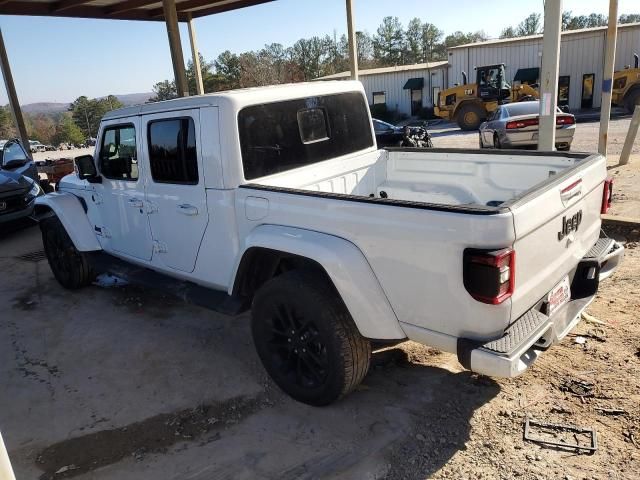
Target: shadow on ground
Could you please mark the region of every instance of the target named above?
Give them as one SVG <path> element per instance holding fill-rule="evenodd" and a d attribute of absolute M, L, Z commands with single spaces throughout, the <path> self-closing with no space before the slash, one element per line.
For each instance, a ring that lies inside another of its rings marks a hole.
<path fill-rule="evenodd" d="M 239 473 L 238 478 L 264 478 L 276 478 L 282 480 L 326 478 L 356 478 L 423 479 L 438 471 L 457 451 L 465 448 L 471 429 L 469 421 L 475 410 L 496 396 L 500 389 L 493 381 L 464 372 L 454 373 L 440 368 L 413 363 L 401 347 L 373 353 L 371 372 L 358 392 L 331 407 L 319 409 L 300 404 L 269 388 L 251 398 L 237 397 L 218 404 L 203 405 L 167 414 L 160 414 L 130 425 L 74 437 L 46 447 L 36 457 L 37 466 L 44 470 L 41 480 L 73 477 L 130 458 L 140 460 L 149 455 L 161 456 L 177 445 L 183 450 L 211 445 L 220 440 L 228 446 L 234 446 L 238 456 L 222 462 L 202 475 L 188 478 L 237 478 L 231 472 Z M 260 430 L 282 422 L 283 415 L 295 425 L 287 439 L 276 429 L 272 436 L 268 433 L 256 443 L 243 441 L 243 431 L 260 436 Z M 307 432 L 318 433 L 308 442 L 300 442 Z M 306 417 L 304 426 L 298 425 L 300 417 Z M 359 418 L 354 420 L 351 414 L 355 409 Z M 350 422 L 354 428 L 344 428 Z"/>

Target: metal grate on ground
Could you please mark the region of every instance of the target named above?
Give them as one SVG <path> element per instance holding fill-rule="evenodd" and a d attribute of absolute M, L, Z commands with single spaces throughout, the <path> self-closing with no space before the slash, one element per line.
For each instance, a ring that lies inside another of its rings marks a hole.
<path fill-rule="evenodd" d="M 38 251 L 36 251 L 23 254 L 15 257 L 16 258 L 24 261 L 31 262 L 35 263 L 46 259 L 46 255 L 43 249 Z"/>

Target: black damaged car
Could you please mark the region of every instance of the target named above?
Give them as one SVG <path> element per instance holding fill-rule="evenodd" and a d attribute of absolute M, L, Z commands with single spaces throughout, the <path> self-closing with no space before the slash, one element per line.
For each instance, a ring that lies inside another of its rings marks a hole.
<path fill-rule="evenodd" d="M 17 140 L 9 140 L 2 149 L 2 158 L 0 164 L 0 230 L 5 223 L 31 216 L 33 212 L 36 197 L 42 194 L 35 165 Z"/>

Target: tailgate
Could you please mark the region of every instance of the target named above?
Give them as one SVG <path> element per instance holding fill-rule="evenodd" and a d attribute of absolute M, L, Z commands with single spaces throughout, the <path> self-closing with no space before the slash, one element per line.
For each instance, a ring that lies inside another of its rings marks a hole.
<path fill-rule="evenodd" d="M 514 220 L 515 238 L 514 249 L 516 254 L 515 269 L 515 289 L 512 298 L 512 321 L 518 318 L 541 299 L 568 274 L 572 272 L 579 262 L 596 242 L 599 237 L 601 221 L 600 217 L 603 183 L 606 178 L 606 159 L 599 154 L 582 160 L 579 164 L 537 189 L 528 192 L 511 206 Z"/>

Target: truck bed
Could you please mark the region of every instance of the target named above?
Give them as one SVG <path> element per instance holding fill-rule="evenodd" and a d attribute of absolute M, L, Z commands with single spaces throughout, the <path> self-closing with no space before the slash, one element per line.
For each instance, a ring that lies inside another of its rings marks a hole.
<path fill-rule="evenodd" d="M 338 159 L 261 179 L 256 183 L 261 185 L 343 195 L 421 203 L 437 209 L 443 207 L 460 207 L 479 211 L 494 212 L 512 203 L 528 191 L 537 189 L 552 178 L 570 169 L 587 158 L 586 154 L 527 152 L 528 153 L 489 150 L 468 152 L 450 149 L 387 149 L 353 158 Z"/>

